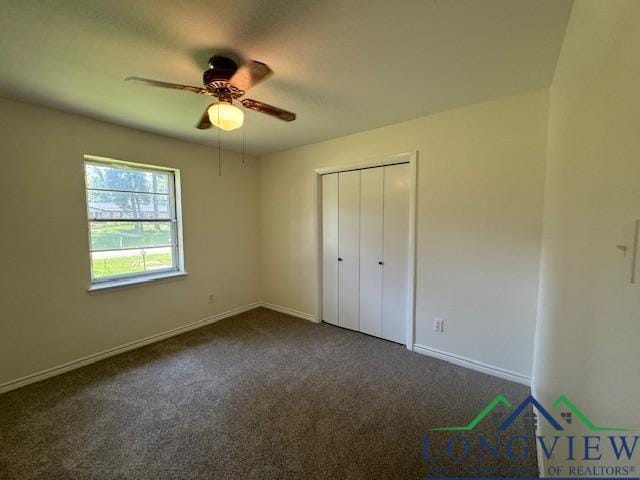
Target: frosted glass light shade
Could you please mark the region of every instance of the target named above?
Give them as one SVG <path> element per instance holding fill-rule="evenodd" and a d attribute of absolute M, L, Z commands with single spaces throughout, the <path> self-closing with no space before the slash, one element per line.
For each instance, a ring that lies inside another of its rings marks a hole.
<path fill-rule="evenodd" d="M 243 125 L 244 117 L 242 110 L 231 104 L 222 102 L 221 103 L 217 103 L 208 108 L 208 112 L 209 118 L 212 124 L 226 131 L 230 131 L 239 128 Z"/>

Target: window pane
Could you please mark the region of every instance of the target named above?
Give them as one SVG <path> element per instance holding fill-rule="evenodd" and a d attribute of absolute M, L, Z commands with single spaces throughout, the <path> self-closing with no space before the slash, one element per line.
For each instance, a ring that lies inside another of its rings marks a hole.
<path fill-rule="evenodd" d="M 89 219 L 170 219 L 172 213 L 170 207 L 170 197 L 167 195 L 155 194 L 114 192 L 94 190 L 89 190 L 87 194 L 89 206 Z"/>
<path fill-rule="evenodd" d="M 94 189 L 99 189 L 156 193 L 169 193 L 170 178 L 171 174 L 168 172 L 156 172 L 144 171 L 130 168 L 105 165 L 86 164 L 86 180 L 87 188 Z"/>
<path fill-rule="evenodd" d="M 174 222 L 90 222 L 90 228 L 91 250 L 101 250 L 146 247 L 161 246 L 165 246 L 174 244 L 173 239 Z"/>
<path fill-rule="evenodd" d="M 174 267 L 173 256 L 173 248 L 169 247 L 157 248 L 137 249 L 101 252 L 91 252 L 92 270 L 94 279 L 148 272 L 165 269 L 170 269 Z"/>

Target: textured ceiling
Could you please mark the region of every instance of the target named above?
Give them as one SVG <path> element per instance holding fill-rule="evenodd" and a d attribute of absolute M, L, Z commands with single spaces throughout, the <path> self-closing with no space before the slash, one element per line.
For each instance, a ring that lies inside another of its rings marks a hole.
<path fill-rule="evenodd" d="M 342 0 L 338 1 L 230 0 L 173 1 L 161 0 L 39 0 L 4 0 L 0 22 L 0 94 L 76 112 L 117 123 L 201 143 L 216 144 L 216 131 L 198 131 L 194 127 L 210 98 L 189 93 L 159 89 L 122 82 L 125 76 L 134 75 L 199 86 L 208 58 L 215 52 L 230 50 L 243 57 L 267 62 L 276 73 L 247 95 L 298 113 L 298 120 L 288 124 L 250 111 L 246 118 L 246 151 L 259 155 L 390 124 L 444 110 L 548 86 L 551 81 L 571 6 L 570 0 Z M 224 148 L 241 149 L 242 131 L 221 134 Z"/>

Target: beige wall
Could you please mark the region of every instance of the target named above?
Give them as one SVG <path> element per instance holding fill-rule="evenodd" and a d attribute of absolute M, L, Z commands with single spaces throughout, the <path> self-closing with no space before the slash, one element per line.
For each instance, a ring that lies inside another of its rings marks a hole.
<path fill-rule="evenodd" d="M 596 423 L 640 429 L 638 368 L 640 361 L 640 286 L 628 284 L 625 273 L 630 261 L 615 246 L 625 242 L 625 225 L 640 217 L 640 136 L 637 128 L 640 115 L 640 28 L 640 2 L 633 0 L 582 0 L 575 2 L 551 91 L 540 308 L 535 358 L 534 387 L 537 395 L 548 403 L 564 392 Z"/>
<path fill-rule="evenodd" d="M 548 92 L 544 90 L 476 105 L 271 155 L 260 159 L 260 205 L 261 289 L 263 301 L 311 314 L 315 314 L 317 298 L 317 226 L 314 167 L 357 164 L 375 156 L 419 149 L 419 184 L 417 214 L 417 280 L 416 343 L 529 376 L 531 368 L 537 297 L 545 164 Z M 432 329 L 434 316 L 445 318 L 445 334 L 436 334 Z"/>
<path fill-rule="evenodd" d="M 54 366 L 177 327 L 259 300 L 257 276 L 258 256 L 257 231 L 258 218 L 257 199 L 258 183 L 256 161 L 250 157 L 243 166 L 238 155 L 224 152 L 223 178 L 217 176 L 217 152 L 212 149 L 0 98 L 0 156 L 2 167 L 0 178 L 0 249 L 3 253 L 0 280 L 0 384 Z M 89 264 L 83 165 L 83 153 L 180 168 L 182 177 L 185 256 L 189 276 L 136 287 L 88 294 Z M 216 295 L 214 305 L 207 304 L 209 293 Z"/>

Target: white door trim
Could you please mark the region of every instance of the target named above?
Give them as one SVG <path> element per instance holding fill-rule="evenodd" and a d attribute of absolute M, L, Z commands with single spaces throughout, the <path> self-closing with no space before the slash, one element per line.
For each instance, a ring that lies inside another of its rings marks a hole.
<path fill-rule="evenodd" d="M 406 348 L 413 351 L 415 332 L 415 299 L 416 277 L 416 233 L 417 198 L 418 150 L 371 158 L 355 164 L 331 167 L 325 167 L 314 169 L 316 180 L 315 184 L 316 188 L 317 241 L 317 291 L 315 320 L 319 323 L 322 319 L 322 282 L 323 278 L 322 263 L 322 186 L 322 175 L 327 174 L 406 163 L 410 165 L 411 186 L 410 192 L 409 252 L 407 306 L 406 331 Z"/>

